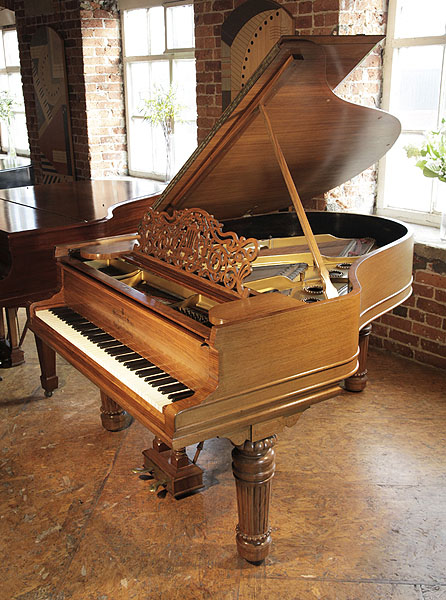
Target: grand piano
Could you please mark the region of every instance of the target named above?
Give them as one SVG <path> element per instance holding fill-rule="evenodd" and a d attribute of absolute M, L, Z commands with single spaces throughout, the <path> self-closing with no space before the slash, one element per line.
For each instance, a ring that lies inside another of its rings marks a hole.
<path fill-rule="evenodd" d="M 162 185 L 146 180 L 97 180 L 34 186 L 28 185 L 11 189 L 7 182 L 0 191 L 0 365 L 5 366 L 14 366 L 23 362 L 24 358 L 16 325 L 16 308 L 50 295 L 57 287 L 57 272 L 54 256 L 54 248 L 57 244 L 77 240 L 86 240 L 98 237 L 136 231 L 140 216 L 162 189 Z M 8 334 L 3 320 L 3 307 L 5 311 Z"/>
<path fill-rule="evenodd" d="M 412 237 L 403 223 L 367 215 L 303 211 L 302 203 L 353 177 L 378 159 L 395 142 L 400 128 L 397 120 L 386 113 L 344 102 L 331 91 L 380 40 L 377 36 L 282 38 L 204 141 L 142 219 L 136 237 L 65 245 L 58 253 L 60 290 L 48 300 L 30 306 L 30 325 L 37 337 L 44 389 L 55 390 L 54 352 L 59 353 L 99 387 L 102 400 L 101 417 L 104 428 L 114 430 L 127 426 L 128 412 L 155 435 L 153 447 L 144 451 L 144 468 L 154 476 L 153 488 L 163 486 L 176 497 L 202 487 L 201 473 L 195 459 L 190 460 L 185 448 L 210 438 L 220 436 L 231 439 L 238 505 L 237 548 L 241 557 L 259 564 L 268 554 L 272 536 L 268 520 L 276 434 L 286 426 L 293 426 L 304 410 L 339 393 L 339 384 L 358 372 L 358 335 L 377 317 L 405 300 L 411 293 Z"/>

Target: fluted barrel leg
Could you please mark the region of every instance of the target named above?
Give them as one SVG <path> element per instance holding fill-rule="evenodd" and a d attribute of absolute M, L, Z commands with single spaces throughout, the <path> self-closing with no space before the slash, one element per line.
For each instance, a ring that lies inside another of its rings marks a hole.
<path fill-rule="evenodd" d="M 358 357 L 359 364 L 357 372 L 355 374 L 344 381 L 345 388 L 349 391 L 355 392 L 359 392 L 364 390 L 367 384 L 368 379 L 367 372 L 367 359 L 369 340 L 370 333 L 373 325 L 369 324 L 359 331 L 359 359 Z"/>
<path fill-rule="evenodd" d="M 275 443 L 275 436 L 255 442 L 246 441 L 243 445 L 235 446 L 232 452 L 233 461 L 232 466 L 236 484 L 239 521 L 237 527 L 236 541 L 239 554 L 250 562 L 258 563 L 265 559 L 268 554 L 271 541 L 271 530 L 269 526 L 269 507 L 271 495 L 271 486 L 275 468 L 275 455 L 273 447 Z"/>
<path fill-rule="evenodd" d="M 112 432 L 120 431 L 128 427 L 134 419 L 113 400 L 103 392 L 101 390 L 101 407 L 100 411 L 102 424 L 105 429 Z"/>

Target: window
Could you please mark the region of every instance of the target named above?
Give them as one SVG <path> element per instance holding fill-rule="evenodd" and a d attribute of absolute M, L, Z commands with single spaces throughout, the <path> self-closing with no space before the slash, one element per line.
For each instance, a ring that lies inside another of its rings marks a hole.
<path fill-rule="evenodd" d="M 179 169 L 195 148 L 197 139 L 196 114 L 196 86 L 194 48 L 194 18 L 193 3 L 169 3 L 123 11 L 123 28 L 129 165 L 129 172 L 133 175 L 144 176 L 164 180 L 166 172 L 166 156 L 164 135 L 160 126 L 152 126 L 144 119 L 141 111 L 144 99 L 149 99 L 156 88 L 169 89 L 171 84 L 175 90 L 177 100 L 181 107 L 181 117 L 176 120 L 173 137 L 172 160 L 174 173 Z"/>
<path fill-rule="evenodd" d="M 446 0 L 425 0 L 418 2 L 411 0 L 389 0 L 389 12 L 384 64 L 383 108 L 399 118 L 402 125 L 402 133 L 395 145 L 380 163 L 379 174 L 378 213 L 412 222 L 430 225 L 438 225 L 440 220 L 440 202 L 445 200 L 446 184 L 424 177 L 420 169 L 415 167 L 415 161 L 407 158 L 404 147 L 410 144 L 421 145 L 424 131 L 436 130 L 446 116 Z"/>
<path fill-rule="evenodd" d="M 12 121 L 11 132 L 12 139 L 15 146 L 15 150 L 21 154 L 29 154 L 29 148 L 23 94 L 20 70 L 19 50 L 18 46 L 17 33 L 15 29 L 0 29 L 0 92 L 7 92 L 10 97 L 14 99 L 14 103 L 13 107 L 14 117 Z M 1 121 L 1 147 L 2 151 L 8 151 L 10 143 L 6 123 Z"/>

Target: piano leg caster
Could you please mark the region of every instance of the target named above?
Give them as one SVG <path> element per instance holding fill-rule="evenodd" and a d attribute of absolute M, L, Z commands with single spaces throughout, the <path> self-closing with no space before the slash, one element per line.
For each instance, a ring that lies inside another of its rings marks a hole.
<path fill-rule="evenodd" d="M 202 478 L 202 469 L 190 461 L 184 448 L 179 450 L 172 450 L 156 437 L 153 442 L 153 447 L 143 451 L 144 461 L 144 468 L 151 471 L 155 480 L 150 487 L 150 491 L 156 492 L 160 492 L 160 487 L 164 487 L 169 493 L 175 497 L 183 496 L 203 487 Z"/>
<path fill-rule="evenodd" d="M 102 425 L 107 431 L 116 432 L 123 430 L 130 426 L 134 418 L 125 411 L 113 400 L 101 391 L 101 419 Z"/>
<path fill-rule="evenodd" d="M 364 390 L 367 384 L 368 379 L 367 372 L 367 358 L 369 339 L 372 327 L 371 323 L 359 331 L 359 352 L 358 363 L 359 361 L 358 371 L 352 376 L 344 380 L 344 386 L 346 390 L 353 392 L 360 392 Z"/>
<path fill-rule="evenodd" d="M 55 351 L 46 344 L 37 336 L 35 336 L 35 340 L 41 371 L 40 381 L 46 397 L 50 397 L 52 393 L 58 386 L 58 378 L 56 374 L 56 356 Z"/>
<path fill-rule="evenodd" d="M 271 542 L 271 529 L 269 525 L 269 508 L 271 493 L 271 487 L 275 469 L 275 455 L 274 450 L 275 436 L 254 442 L 247 440 L 243 445 L 235 446 L 232 452 L 233 461 L 232 466 L 236 484 L 238 512 L 239 522 L 236 529 L 236 542 L 239 555 L 250 563 L 259 564 L 268 556 Z"/>

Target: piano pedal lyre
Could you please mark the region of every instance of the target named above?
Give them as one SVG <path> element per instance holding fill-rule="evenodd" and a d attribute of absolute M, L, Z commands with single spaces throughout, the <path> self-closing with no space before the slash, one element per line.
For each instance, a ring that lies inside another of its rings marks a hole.
<path fill-rule="evenodd" d="M 175 497 L 183 496 L 204 487 L 202 480 L 203 473 L 202 469 L 192 462 L 189 459 L 184 448 L 177 450 L 173 450 L 156 437 L 153 442 L 153 447 L 143 451 L 144 461 L 143 469 L 139 470 L 134 469 L 134 472 L 141 473 L 150 473 L 154 479 L 149 488 L 151 492 L 155 492 L 161 495 L 164 490 Z"/>

